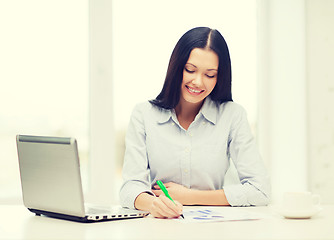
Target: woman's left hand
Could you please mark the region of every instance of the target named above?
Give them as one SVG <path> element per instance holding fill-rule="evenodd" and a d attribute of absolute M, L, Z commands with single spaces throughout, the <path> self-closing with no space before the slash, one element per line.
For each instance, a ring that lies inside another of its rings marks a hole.
<path fill-rule="evenodd" d="M 167 182 L 169 183 L 164 183 L 165 186 L 168 191 L 169 194 L 173 200 L 177 200 L 179 202 L 183 205 L 189 205 L 191 204 L 189 200 L 191 199 L 190 195 L 192 190 L 181 185 L 173 182 Z M 155 195 L 158 196 L 164 194 L 163 192 L 158 185 L 154 185 L 152 190 Z"/>

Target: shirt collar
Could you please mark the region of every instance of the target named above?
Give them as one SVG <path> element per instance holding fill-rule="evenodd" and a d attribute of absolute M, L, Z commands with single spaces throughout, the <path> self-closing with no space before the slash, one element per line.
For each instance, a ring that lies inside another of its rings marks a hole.
<path fill-rule="evenodd" d="M 200 114 L 202 114 L 205 119 L 214 124 L 216 124 L 217 120 L 217 110 L 218 112 L 217 103 L 213 101 L 212 101 L 210 97 L 207 97 L 205 100 L 203 105 L 199 113 Z M 176 117 L 175 110 L 173 109 L 160 109 L 161 113 L 158 120 L 158 124 L 159 122 L 160 124 L 168 122 L 173 116 L 174 114 Z"/>
<path fill-rule="evenodd" d="M 160 108 L 161 113 L 158 119 L 158 123 L 162 124 L 167 122 L 171 119 L 169 118 L 172 118 L 172 111 L 175 111 L 172 109 L 166 109 Z"/>
<path fill-rule="evenodd" d="M 207 97 L 200 111 L 200 112 L 203 116 L 205 119 L 214 124 L 216 124 L 217 120 L 217 116 L 218 112 L 217 103 L 210 99 L 212 98 L 208 97 Z"/>

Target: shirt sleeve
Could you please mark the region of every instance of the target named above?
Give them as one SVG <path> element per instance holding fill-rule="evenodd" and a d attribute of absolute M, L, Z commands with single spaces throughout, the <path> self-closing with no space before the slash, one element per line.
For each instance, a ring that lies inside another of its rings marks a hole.
<path fill-rule="evenodd" d="M 236 167 L 240 181 L 240 184 L 228 186 L 224 186 L 224 191 L 228 201 L 231 206 L 257 206 L 269 204 L 270 198 L 270 180 L 268 174 L 258 150 L 256 143 L 251 131 L 247 118 L 245 110 L 241 106 L 234 116 L 229 138 L 229 154 Z"/>
<path fill-rule="evenodd" d="M 143 105 L 137 105 L 133 111 L 130 120 L 125 139 L 126 145 L 123 168 L 123 184 L 120 190 L 120 202 L 123 207 L 131 208 L 135 208 L 134 204 L 135 200 L 140 193 L 145 192 L 154 195 L 151 189 L 150 178 L 150 174 L 147 156 L 146 151 L 146 137 L 144 124 L 143 109 Z"/>

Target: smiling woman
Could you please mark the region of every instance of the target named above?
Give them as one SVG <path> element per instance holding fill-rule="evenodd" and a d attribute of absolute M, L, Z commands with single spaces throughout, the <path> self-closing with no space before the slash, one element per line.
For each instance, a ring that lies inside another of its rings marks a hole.
<path fill-rule="evenodd" d="M 196 0 L 172 0 L 163 3 L 152 0 L 139 1 L 133 0 L 113 0 L 111 28 L 112 32 L 112 69 L 113 89 L 117 89 L 112 92 L 113 99 L 115 131 L 117 136 L 116 143 L 116 159 L 119 173 L 121 172 L 123 163 L 125 146 L 124 140 L 132 110 L 137 103 L 154 98 L 160 90 L 166 75 L 168 60 L 176 42 L 185 31 L 197 26 L 208 26 L 221 31 L 229 45 L 230 54 L 233 61 L 233 87 L 233 99 L 247 109 L 247 116 L 250 123 L 252 132 L 256 135 L 257 131 L 257 47 L 257 13 L 257 0 L 238 0 L 234 1 L 224 0 L 206 0 L 206 6 L 214 6 L 208 11 L 203 11 L 203 4 Z M 232 184 L 240 181 L 239 180 L 232 162 L 224 180 L 226 184 Z M 164 155 L 165 151 L 156 154 Z M 181 73 L 186 70 L 182 66 Z M 118 182 L 121 186 L 121 176 Z M 166 149 L 166 154 L 170 153 Z"/>
<path fill-rule="evenodd" d="M 231 62 L 228 48 L 224 38 L 218 31 L 207 27 L 196 27 L 186 32 L 177 43 L 171 56 L 164 84 L 160 94 L 153 100 L 138 104 L 133 110 L 126 138 L 126 149 L 123 170 L 124 182 L 120 192 L 121 204 L 126 207 L 148 211 L 154 216 L 160 218 L 170 218 L 179 217 L 182 213 L 182 205 L 218 205 L 247 206 L 268 205 L 270 197 L 270 182 L 268 174 L 260 155 L 250 129 L 245 110 L 240 105 L 233 102 L 231 91 Z M 224 179 L 231 160 L 236 167 L 239 178 L 239 184 L 225 186 Z M 165 197 L 160 188 L 156 185 L 157 181 L 163 181 L 175 202 Z M 209 166 L 203 168 L 203 163 Z M 215 150 L 212 149 L 213 141 Z"/>

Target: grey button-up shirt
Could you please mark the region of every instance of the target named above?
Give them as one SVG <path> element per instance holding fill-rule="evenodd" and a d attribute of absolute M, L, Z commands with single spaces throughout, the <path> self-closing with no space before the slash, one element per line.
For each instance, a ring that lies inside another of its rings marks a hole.
<path fill-rule="evenodd" d="M 213 101 L 208 97 L 196 117 L 187 130 L 180 125 L 174 110 L 161 109 L 148 102 L 138 104 L 133 110 L 126 136 L 126 148 L 123 169 L 123 184 L 120 191 L 121 206 L 134 208 L 134 202 L 139 193 L 146 192 L 153 194 L 151 189 L 158 179 L 164 182 L 175 182 L 188 188 L 202 190 L 213 190 L 224 189 L 227 200 L 231 206 L 265 205 L 269 203 L 270 191 L 270 180 L 251 132 L 245 110 L 239 105 L 233 102 L 227 102 L 220 104 Z M 224 177 L 229 167 L 230 158 L 234 163 L 240 180 L 240 184 L 228 186 L 224 186 Z"/>

